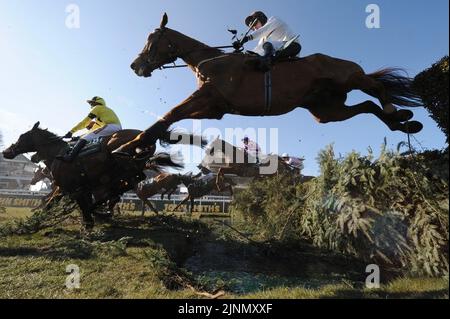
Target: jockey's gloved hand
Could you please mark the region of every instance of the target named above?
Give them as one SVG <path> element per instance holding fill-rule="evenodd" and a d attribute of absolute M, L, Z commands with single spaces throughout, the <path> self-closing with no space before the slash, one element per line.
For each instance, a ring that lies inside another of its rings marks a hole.
<path fill-rule="evenodd" d="M 234 49 L 239 50 L 243 45 L 243 44 L 247 43 L 250 39 L 248 36 L 244 36 L 244 38 L 240 40 L 233 42 L 233 45 Z"/>
<path fill-rule="evenodd" d="M 235 50 L 239 50 L 240 49 L 242 45 L 240 41 L 234 41 L 232 45 Z"/>
<path fill-rule="evenodd" d="M 63 138 L 67 138 L 66 139 L 72 138 L 73 135 L 72 132 L 68 132 Z"/>

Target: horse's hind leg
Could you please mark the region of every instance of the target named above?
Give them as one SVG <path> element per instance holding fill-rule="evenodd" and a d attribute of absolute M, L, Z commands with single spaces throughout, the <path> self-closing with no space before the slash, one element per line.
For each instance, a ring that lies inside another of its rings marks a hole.
<path fill-rule="evenodd" d="M 383 112 L 389 116 L 391 121 L 404 122 L 409 121 L 413 117 L 413 113 L 409 110 L 401 110 L 397 111 L 396 107 L 392 104 L 388 97 L 387 91 L 382 83 L 367 75 L 363 73 L 356 73 L 352 76 L 351 76 L 346 85 L 346 88 L 348 92 L 356 89 L 360 90 L 369 95 L 378 99 L 383 107 Z"/>
<path fill-rule="evenodd" d="M 412 134 L 419 132 L 424 127 L 418 122 L 401 123 L 398 121 L 393 121 L 391 116 L 387 114 L 376 104 L 372 101 L 369 100 L 359 104 L 351 106 L 345 105 L 342 97 L 337 99 L 329 105 L 317 106 L 308 109 L 320 123 L 337 122 L 347 120 L 361 114 L 373 114 L 386 124 L 392 131 L 400 131 Z"/>

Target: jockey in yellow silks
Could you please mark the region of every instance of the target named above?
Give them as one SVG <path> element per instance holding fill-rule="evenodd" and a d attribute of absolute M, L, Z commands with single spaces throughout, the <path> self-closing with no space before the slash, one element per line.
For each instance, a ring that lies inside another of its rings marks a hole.
<path fill-rule="evenodd" d="M 90 130 L 89 132 L 82 136 L 70 152 L 63 156 L 58 158 L 67 162 L 71 162 L 86 144 L 98 138 L 112 135 L 116 132 L 122 130 L 122 126 L 118 117 L 113 110 L 107 107 L 104 99 L 97 96 L 87 101 L 91 106 L 91 110 L 87 117 L 80 122 L 65 135 L 64 138 L 71 138 L 73 134 L 86 128 Z"/>

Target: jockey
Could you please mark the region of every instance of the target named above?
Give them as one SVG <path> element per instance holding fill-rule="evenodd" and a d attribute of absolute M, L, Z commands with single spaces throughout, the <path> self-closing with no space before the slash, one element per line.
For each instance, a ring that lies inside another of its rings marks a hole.
<path fill-rule="evenodd" d="M 298 170 L 300 171 L 304 168 L 304 164 L 303 166 L 304 159 L 300 158 L 294 157 L 289 156 L 289 154 L 285 153 L 281 156 L 285 163 L 293 168 Z"/>
<path fill-rule="evenodd" d="M 201 187 L 205 187 L 211 182 L 216 179 L 216 175 L 210 170 L 206 167 L 205 167 L 201 164 L 200 164 L 196 167 L 200 169 L 200 171 L 197 175 L 193 176 L 194 181 L 195 180 L 194 184 L 197 186 Z"/>
<path fill-rule="evenodd" d="M 256 163 L 259 163 L 259 153 L 261 153 L 261 150 L 258 144 L 255 142 L 249 139 L 247 136 L 242 140 L 244 144 L 244 147 L 243 147 L 245 155 L 250 155 L 256 158 Z"/>
<path fill-rule="evenodd" d="M 240 41 L 234 42 L 234 46 L 242 45 L 247 42 L 253 40 L 259 40 L 258 44 L 254 51 L 263 57 L 263 66 L 269 67 L 271 63 L 280 58 L 293 57 L 297 56 L 301 50 L 301 46 L 297 39 L 299 37 L 291 31 L 287 24 L 278 18 L 274 17 L 267 18 L 267 17 L 262 11 L 256 11 L 245 19 L 245 24 L 250 27 L 252 27 L 253 32 L 246 36 Z M 285 47 L 287 43 L 289 45 Z"/>
<path fill-rule="evenodd" d="M 216 177 L 214 173 L 205 167 L 204 166 L 201 170 L 202 175 L 201 176 L 199 180 L 203 183 L 204 186 L 208 185 L 211 181 L 216 180 Z"/>
<path fill-rule="evenodd" d="M 70 163 L 77 155 L 86 144 L 100 137 L 110 136 L 116 132 L 122 130 L 121 124 L 119 119 L 113 110 L 107 107 L 104 99 L 97 96 L 87 101 L 91 105 L 91 110 L 87 117 L 84 119 L 63 137 L 66 138 L 71 138 L 74 133 L 86 128 L 90 130 L 88 133 L 82 136 L 70 152 L 63 156 L 57 158 Z"/>

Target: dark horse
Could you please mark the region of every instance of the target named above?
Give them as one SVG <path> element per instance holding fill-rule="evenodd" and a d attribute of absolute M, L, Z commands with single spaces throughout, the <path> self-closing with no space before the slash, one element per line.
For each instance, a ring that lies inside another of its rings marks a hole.
<path fill-rule="evenodd" d="M 7 159 L 12 159 L 20 154 L 32 152 L 37 152 L 37 157 L 45 162 L 46 166 L 50 169 L 55 185 L 62 193 L 67 194 L 78 203 L 81 210 L 85 227 L 92 228 L 94 224 L 92 214 L 95 208 L 106 203 L 113 205 L 120 200 L 120 195 L 134 188 L 138 183 L 146 178 L 142 171 L 150 163 L 159 166 L 166 166 L 180 168 L 184 166 L 173 162 L 168 153 L 161 153 L 154 156 L 154 147 L 141 158 L 119 160 L 111 155 L 111 150 L 117 147 L 124 141 L 136 136 L 140 131 L 125 131 L 119 132 L 101 142 L 101 151 L 86 155 L 81 155 L 72 163 L 66 163 L 55 158 L 68 150 L 68 144 L 59 137 L 49 131 L 41 129 L 38 121 L 31 130 L 21 135 L 16 143 L 3 151 L 3 156 Z"/>
<path fill-rule="evenodd" d="M 150 145 L 172 124 L 183 119 L 220 119 L 226 114 L 234 114 L 248 116 L 274 116 L 288 113 L 298 107 L 306 108 L 319 123 L 344 121 L 360 114 L 373 114 L 388 126 L 390 130 L 414 134 L 422 130 L 423 126 L 420 122 L 412 121 L 413 113 L 406 109 L 397 110 L 394 105 L 405 107 L 415 107 L 422 106 L 420 98 L 412 89 L 412 80 L 401 74 L 399 69 L 384 69 L 371 74 L 366 74 L 362 67 L 353 62 L 339 59 L 321 54 L 316 54 L 300 59 L 281 61 L 274 65 L 271 70 L 272 89 L 269 93 L 265 84 L 266 75 L 255 68 L 254 63 L 257 58 L 252 54 L 232 53 L 226 54 L 220 50 L 206 45 L 181 33 L 166 27 L 168 19 L 165 13 L 160 27 L 150 34 L 143 50 L 130 66 L 138 76 L 150 77 L 153 71 L 180 58 L 184 60 L 196 75 L 198 81 L 199 89 L 183 102 L 171 110 L 160 120 L 141 134 L 134 140 L 122 146 L 118 151 L 134 153 L 135 148 Z M 348 93 L 353 90 L 360 90 L 378 99 L 382 107 L 369 100 L 353 106 L 345 105 Z"/>
<path fill-rule="evenodd" d="M 144 184 L 140 184 L 136 187 L 135 192 L 139 199 L 143 202 L 142 215 L 146 214 L 145 213 L 145 205 L 149 206 L 152 211 L 156 214 L 159 213 L 148 199 L 154 196 L 154 195 L 161 194 L 161 201 L 167 193 L 169 201 L 172 195 L 177 189 L 180 184 L 182 184 L 181 175 L 179 174 L 172 174 L 163 172 L 159 174 L 153 179 L 152 183 Z"/>
<path fill-rule="evenodd" d="M 186 175 L 180 175 L 180 178 L 183 184 L 187 187 L 188 191 L 188 196 L 181 202 L 177 206 L 174 210 L 176 210 L 183 205 L 188 202 L 190 202 L 189 209 L 189 213 L 191 216 L 194 208 L 195 199 L 201 198 L 212 193 L 214 191 L 223 192 L 228 190 L 231 195 L 233 195 L 233 189 L 232 187 L 236 185 L 232 180 L 226 177 L 222 177 L 219 182 L 216 182 L 216 178 L 211 178 L 207 179 L 203 178 L 198 175 L 194 176 L 188 174 Z"/>

